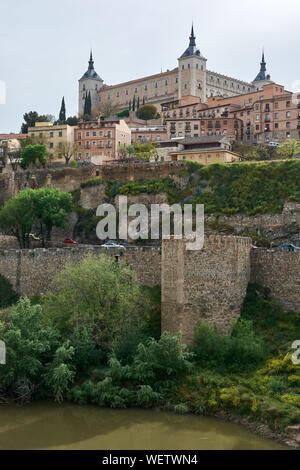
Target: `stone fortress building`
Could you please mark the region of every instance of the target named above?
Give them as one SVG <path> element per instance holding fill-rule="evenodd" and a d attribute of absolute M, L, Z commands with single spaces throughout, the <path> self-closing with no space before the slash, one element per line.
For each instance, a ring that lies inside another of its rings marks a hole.
<path fill-rule="evenodd" d="M 207 103 L 208 98 L 215 96 L 229 97 L 254 92 L 261 89 L 265 85 L 271 83 L 270 76 L 266 74 L 266 62 L 263 54 L 260 72 L 251 84 L 244 81 L 213 72 L 207 69 L 207 60 L 197 47 L 193 25 L 188 47 L 178 60 L 178 66 L 172 70 L 112 86 L 106 85 L 101 77 L 95 72 L 93 57 L 91 51 L 88 69 L 79 81 L 78 111 L 79 115 L 83 114 L 85 99 L 87 95 L 91 94 L 92 108 L 98 109 L 101 103 L 110 103 L 118 106 L 122 109 L 126 109 L 135 100 L 144 103 L 150 103 L 155 105 L 159 111 L 163 103 L 181 99 L 187 96 L 194 96 L 199 98 L 202 103 Z"/>

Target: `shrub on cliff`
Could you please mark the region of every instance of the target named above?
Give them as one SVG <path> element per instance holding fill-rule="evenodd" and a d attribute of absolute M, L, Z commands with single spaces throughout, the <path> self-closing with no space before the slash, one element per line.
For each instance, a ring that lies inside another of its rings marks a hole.
<path fill-rule="evenodd" d="M 52 286 L 52 291 L 48 294 L 43 303 L 46 313 L 52 318 L 59 329 L 63 332 L 71 331 L 76 325 L 91 328 L 96 342 L 104 348 L 109 350 L 112 346 L 113 339 L 126 327 L 138 328 L 144 322 L 144 318 L 147 314 L 147 300 L 131 269 L 121 262 L 116 262 L 114 257 L 102 255 L 97 257 L 90 256 L 76 265 L 72 264 L 67 265 L 56 277 Z"/>
<path fill-rule="evenodd" d="M 250 163 L 216 164 L 204 166 L 197 164 L 189 165 L 189 168 L 198 184 L 192 188 L 192 195 L 184 202 L 204 204 L 206 213 L 221 213 L 229 215 L 239 213 L 250 215 L 266 213 L 281 213 L 285 201 L 300 201 L 300 191 L 299 187 L 300 175 L 300 160 L 285 160 L 287 161 L 264 163 Z M 206 181 L 208 189 L 203 191 L 201 187 L 201 181 Z"/>

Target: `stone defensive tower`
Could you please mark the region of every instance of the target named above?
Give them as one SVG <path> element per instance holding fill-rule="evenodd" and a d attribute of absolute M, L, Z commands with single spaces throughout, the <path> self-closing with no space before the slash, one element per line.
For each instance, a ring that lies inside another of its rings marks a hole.
<path fill-rule="evenodd" d="M 99 100 L 98 96 L 98 92 L 103 86 L 104 82 L 94 69 L 94 65 L 93 56 L 91 50 L 88 69 L 79 81 L 78 98 L 78 107 L 79 115 L 82 115 L 84 111 L 85 98 L 90 92 L 92 109 L 97 105 Z"/>
<path fill-rule="evenodd" d="M 186 251 L 185 240 L 163 240 L 162 245 L 162 331 L 169 331 L 173 333 L 179 333 L 183 342 L 188 345 L 192 342 L 195 325 L 200 321 L 216 327 L 221 333 L 230 334 L 233 322 L 240 316 L 241 308 L 245 297 L 250 276 L 250 261 L 251 239 L 239 237 L 225 237 L 213 235 L 205 238 L 204 248 L 199 251 Z"/>

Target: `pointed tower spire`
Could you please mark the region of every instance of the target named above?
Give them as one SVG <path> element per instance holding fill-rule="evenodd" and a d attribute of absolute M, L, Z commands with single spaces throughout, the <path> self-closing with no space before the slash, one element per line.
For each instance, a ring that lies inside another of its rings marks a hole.
<path fill-rule="evenodd" d="M 264 49 L 263 48 L 262 57 L 261 68 L 261 72 L 265 73 L 266 71 L 266 65 L 264 53 Z"/>
<path fill-rule="evenodd" d="M 195 47 L 196 45 L 196 39 L 194 33 L 193 22 L 192 25 L 190 40 L 190 47 Z"/>
<path fill-rule="evenodd" d="M 92 49 L 90 53 L 89 66 L 89 70 L 93 70 L 94 68 L 94 62 L 93 60 Z"/>
<path fill-rule="evenodd" d="M 256 77 L 254 81 L 255 82 L 269 80 L 271 79 L 270 75 L 266 74 L 267 67 L 266 66 L 265 56 L 264 52 L 264 48 L 263 47 L 262 54 L 262 59 L 260 65 L 260 71 L 258 75 Z"/>

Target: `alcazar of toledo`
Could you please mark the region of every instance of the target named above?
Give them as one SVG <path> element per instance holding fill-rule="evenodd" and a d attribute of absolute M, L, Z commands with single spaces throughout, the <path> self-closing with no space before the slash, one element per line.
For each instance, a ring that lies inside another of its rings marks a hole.
<path fill-rule="evenodd" d="M 91 96 L 92 107 L 97 109 L 100 104 L 109 102 L 123 109 L 128 108 L 129 103 L 135 99 L 141 102 L 154 104 L 160 112 L 162 103 L 179 100 L 186 96 L 194 96 L 200 98 L 202 103 L 206 103 L 208 98 L 215 96 L 229 97 L 253 92 L 262 89 L 264 85 L 271 83 L 270 76 L 266 74 L 266 65 L 263 54 L 260 72 L 253 82 L 249 83 L 210 71 L 206 68 L 207 60 L 196 46 L 196 40 L 193 26 L 192 28 L 188 47 L 178 60 L 178 66 L 172 70 L 112 86 L 104 84 L 103 79 L 95 72 L 93 58 L 91 52 L 88 69 L 79 81 L 79 114 L 83 113 L 86 94 L 90 92 Z"/>

